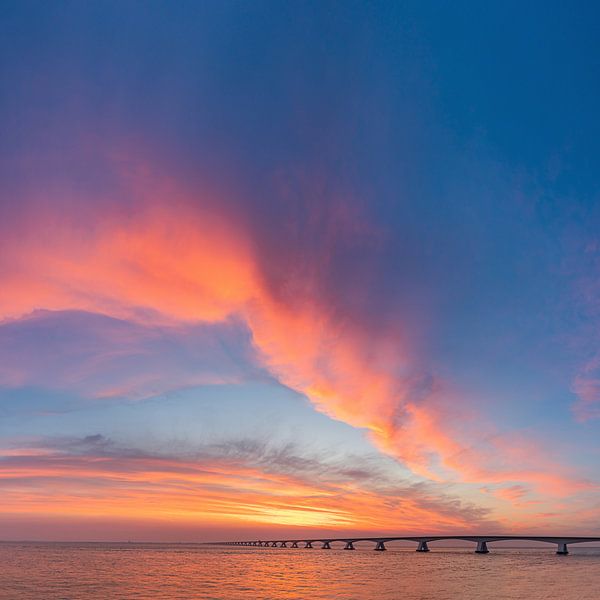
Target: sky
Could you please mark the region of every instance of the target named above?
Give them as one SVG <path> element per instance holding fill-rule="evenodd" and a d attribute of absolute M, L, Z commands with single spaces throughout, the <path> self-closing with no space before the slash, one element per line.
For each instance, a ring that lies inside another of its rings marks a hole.
<path fill-rule="evenodd" d="M 322 532 L 600 534 L 600 36 L 600 9 L 589 2 L 339 2 L 209 1 L 43 2 L 0 0 L 0 529 L 3 539 L 200 541 Z"/>

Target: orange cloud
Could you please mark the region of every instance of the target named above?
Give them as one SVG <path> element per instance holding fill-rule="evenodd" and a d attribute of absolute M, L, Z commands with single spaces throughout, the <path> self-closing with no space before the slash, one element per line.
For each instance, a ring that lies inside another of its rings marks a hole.
<path fill-rule="evenodd" d="M 534 461 L 530 446 L 514 439 L 509 446 L 494 440 L 486 451 L 480 447 L 492 434 L 476 434 L 465 444 L 463 434 L 448 422 L 438 383 L 430 389 L 418 390 L 421 383 L 411 371 L 411 356 L 405 340 L 392 329 L 373 338 L 349 317 L 340 315 L 319 293 L 320 280 L 312 280 L 309 271 L 289 275 L 290 293 L 275 293 L 265 281 L 264 270 L 256 251 L 257 244 L 234 215 L 215 209 L 215 201 L 200 202 L 196 194 L 181 191 L 176 185 L 145 173 L 125 180 L 134 200 L 126 207 L 100 202 L 96 207 L 63 215 L 49 212 L 54 199 L 42 196 L 32 206 L 43 206 L 20 216 L 13 231 L 3 236 L 0 266 L 3 284 L 0 290 L 0 319 L 16 319 L 36 309 L 90 311 L 139 322 L 168 323 L 175 326 L 199 322 L 221 322 L 233 316 L 246 320 L 264 364 L 282 383 L 305 394 L 320 411 L 368 431 L 378 448 L 401 459 L 415 472 L 433 479 L 444 479 L 450 469 L 464 482 L 484 483 L 525 482 L 544 493 L 561 495 L 568 486 L 585 489 L 587 485 L 563 473 L 536 451 Z M 306 519 L 326 518 L 327 501 L 319 497 L 319 509 L 306 510 Z M 529 457 L 528 468 L 521 468 L 523 456 Z M 498 453 L 506 458 L 499 463 Z"/>
<path fill-rule="evenodd" d="M 407 530 L 419 530 L 425 522 L 432 530 L 441 531 L 457 527 L 467 530 L 484 523 L 483 513 L 460 507 L 454 502 L 432 501 L 419 489 L 408 487 L 385 491 L 372 480 L 363 485 L 352 478 L 336 476 L 336 482 L 325 481 L 313 473 L 288 474 L 257 468 L 243 459 L 206 458 L 195 460 L 139 455 L 90 453 L 79 455 L 51 449 L 33 453 L 31 448 L 15 448 L 0 452 L 0 487 L 3 499 L 0 517 L 15 515 L 98 518 L 119 518 L 134 514 L 140 519 L 150 521 L 168 518 L 175 522 L 207 521 L 211 523 L 291 525 L 324 529 L 360 529 L 393 530 L 400 524 Z"/>
<path fill-rule="evenodd" d="M 220 321 L 237 311 L 252 295 L 255 288 L 254 266 L 242 235 L 220 217 L 210 213 L 195 214 L 185 205 L 178 206 L 169 188 L 155 190 L 158 197 L 134 215 L 121 211 L 91 216 L 98 221 L 91 224 L 77 222 L 71 217 L 29 215 L 21 224 L 20 233 L 5 240 L 0 266 L 5 284 L 0 291 L 0 314 L 2 318 L 14 318 L 38 309 L 59 310 L 78 309 L 134 320 L 163 320 L 183 322 Z M 164 200 L 171 208 L 162 205 Z"/>
<path fill-rule="evenodd" d="M 406 426 L 400 430 L 401 435 L 411 434 L 404 443 L 393 435 L 383 440 L 384 448 L 391 453 L 398 448 L 403 459 L 413 471 L 429 478 L 438 480 L 447 478 L 448 471 L 457 474 L 462 483 L 475 483 L 501 484 L 513 482 L 526 485 L 530 490 L 552 497 L 565 497 L 582 491 L 598 489 L 598 485 L 569 471 L 553 451 L 545 447 L 531 435 L 527 437 L 519 433 L 501 434 L 483 420 L 460 410 L 454 415 L 433 398 L 427 406 L 419 406 L 409 403 L 406 408 Z M 499 492 L 499 497 L 517 502 L 518 497 Z"/>

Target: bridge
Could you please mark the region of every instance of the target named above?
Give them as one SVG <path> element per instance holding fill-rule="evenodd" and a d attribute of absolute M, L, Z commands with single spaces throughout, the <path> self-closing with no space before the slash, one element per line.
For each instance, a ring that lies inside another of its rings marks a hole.
<path fill-rule="evenodd" d="M 417 543 L 416 552 L 429 552 L 429 543 L 442 540 L 452 540 L 472 542 L 476 544 L 475 552 L 479 554 L 489 554 L 488 543 L 503 541 L 522 541 L 543 542 L 557 545 L 556 555 L 568 555 L 568 544 L 591 542 L 600 542 L 600 537 L 570 537 L 505 535 L 501 536 L 447 535 L 433 535 L 431 536 L 403 536 L 332 538 L 328 537 L 322 538 L 312 538 L 240 541 L 210 542 L 214 545 L 248 546 L 259 547 L 282 548 L 300 548 L 299 543 L 304 548 L 314 548 L 313 544 L 321 544 L 321 548 L 327 550 L 332 549 L 332 543 L 343 543 L 343 550 L 355 550 L 355 544 L 359 542 L 371 542 L 375 544 L 374 551 L 386 551 L 386 543 L 396 541 L 411 541 Z"/>

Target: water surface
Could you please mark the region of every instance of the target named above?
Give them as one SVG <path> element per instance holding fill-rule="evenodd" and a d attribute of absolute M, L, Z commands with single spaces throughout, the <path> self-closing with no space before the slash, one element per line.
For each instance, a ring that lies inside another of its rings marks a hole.
<path fill-rule="evenodd" d="M 554 546 L 537 549 L 508 548 L 490 545 L 491 554 L 475 555 L 471 548 L 435 548 L 428 554 L 415 553 L 413 548 L 397 548 L 375 553 L 370 545 L 353 551 L 311 549 L 283 549 L 150 544 L 96 544 L 0 543 L 0 598 L 14 600 L 94 599 L 209 599 L 213 600 L 266 599 L 446 600 L 498 599 L 503 600 L 545 600 L 549 598 L 560 600 L 600 600 L 600 548 L 570 547 L 570 556 L 556 556 Z"/>

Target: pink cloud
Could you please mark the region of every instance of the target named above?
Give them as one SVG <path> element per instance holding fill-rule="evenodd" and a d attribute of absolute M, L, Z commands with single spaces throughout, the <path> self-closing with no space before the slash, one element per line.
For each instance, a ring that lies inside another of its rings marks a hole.
<path fill-rule="evenodd" d="M 104 398 L 123 397 L 139 399 L 186 387 L 238 382 L 247 378 L 258 369 L 249 359 L 251 350 L 247 341 L 248 331 L 242 324 L 231 321 L 181 326 L 130 322 L 101 315 L 77 311 L 35 311 L 26 317 L 0 324 L 0 385 L 5 387 L 36 386 L 73 393 L 86 398 Z"/>
<path fill-rule="evenodd" d="M 600 357 L 596 357 L 587 363 L 584 367 L 576 376 L 572 385 L 572 389 L 578 398 L 577 402 L 572 407 L 575 417 L 581 422 L 591 419 L 600 418 Z"/>
<path fill-rule="evenodd" d="M 600 304 L 597 300 L 600 296 L 600 256 L 598 240 L 591 239 L 586 244 L 583 256 L 578 256 L 579 261 L 572 266 L 575 273 L 575 290 L 574 301 L 578 309 L 586 318 L 579 330 L 574 333 L 572 343 L 581 351 L 586 353 L 587 357 L 573 378 L 571 388 L 577 399 L 572 406 L 572 411 L 576 420 L 580 422 L 600 418 L 600 355 L 597 350 L 599 343 Z"/>
<path fill-rule="evenodd" d="M 537 492 L 560 497 L 568 490 L 588 490 L 591 484 L 570 473 L 568 467 L 550 460 L 544 447 L 525 438 L 504 438 L 474 415 L 466 413 L 460 396 L 444 382 L 421 377 L 415 370 L 410 342 L 395 326 L 374 335 L 348 312 L 340 311 L 322 291 L 325 268 L 337 239 L 356 235 L 355 217 L 346 212 L 336 227 L 325 228 L 334 239 L 325 239 L 322 256 L 316 255 L 305 270 L 299 260 L 295 269 L 276 278 L 268 277 L 270 263 L 241 216 L 220 206 L 210 194 L 186 190 L 144 169 L 124 176 L 121 193 L 134 199 L 124 206 L 110 201 L 70 211 L 67 216 L 50 210 L 54 199 L 39 191 L 39 196 L 3 236 L 1 258 L 0 319 L 19 319 L 38 309 L 57 311 L 87 311 L 151 327 L 185 327 L 200 323 L 221 324 L 234 317 L 246 323 L 263 364 L 284 384 L 306 395 L 316 408 L 337 419 L 368 431 L 377 447 L 403 461 L 414 472 L 434 480 L 456 479 L 468 483 L 528 485 Z M 109 387 L 104 394 L 125 393 Z"/>

